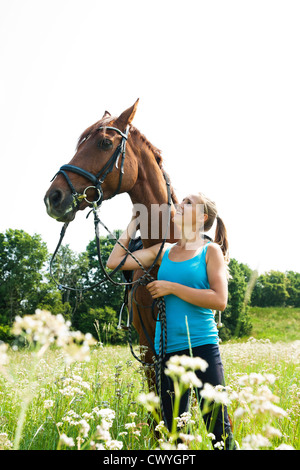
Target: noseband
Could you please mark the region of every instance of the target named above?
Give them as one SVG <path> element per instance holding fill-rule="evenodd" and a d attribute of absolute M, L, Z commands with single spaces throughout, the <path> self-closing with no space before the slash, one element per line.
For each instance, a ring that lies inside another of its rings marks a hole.
<path fill-rule="evenodd" d="M 108 199 L 113 198 L 119 191 L 121 187 L 124 170 L 125 153 L 129 130 L 129 126 L 126 127 L 125 133 L 114 127 L 107 127 L 101 126 L 96 130 L 106 129 L 113 130 L 122 136 L 122 139 L 120 143 L 113 154 L 101 170 L 95 175 L 81 168 L 74 165 L 66 164 L 62 166 L 52 179 L 52 182 L 58 174 L 62 174 L 65 178 L 71 190 L 73 198 L 73 207 L 76 209 L 84 198 L 89 204 L 97 204 L 97 207 L 101 205 L 103 198 L 102 185 L 107 175 L 113 170 L 114 166 L 118 167 L 119 158 L 121 157 L 120 173 L 118 186 L 114 192 Z M 66 171 L 72 172 L 84 177 L 92 183 L 92 186 L 88 186 L 81 195 L 76 191 Z M 95 189 L 97 192 L 97 198 L 94 202 L 89 200 L 86 193 L 88 189 Z"/>

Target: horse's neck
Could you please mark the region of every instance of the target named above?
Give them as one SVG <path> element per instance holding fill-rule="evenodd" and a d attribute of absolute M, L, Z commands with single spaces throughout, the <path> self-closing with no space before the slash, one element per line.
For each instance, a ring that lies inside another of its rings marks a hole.
<path fill-rule="evenodd" d="M 168 196 L 167 184 L 162 171 L 154 157 L 146 151 L 144 155 L 142 154 L 139 160 L 139 169 L 138 178 L 133 188 L 129 193 L 132 202 L 136 210 L 139 211 L 139 215 L 141 237 L 145 248 L 153 245 L 157 243 L 161 243 L 167 233 L 167 241 L 174 242 L 173 227 L 172 216 L 171 218 L 168 231 L 166 230 L 169 210 L 168 205 Z M 175 211 L 172 203 L 171 208 L 171 212 Z"/>

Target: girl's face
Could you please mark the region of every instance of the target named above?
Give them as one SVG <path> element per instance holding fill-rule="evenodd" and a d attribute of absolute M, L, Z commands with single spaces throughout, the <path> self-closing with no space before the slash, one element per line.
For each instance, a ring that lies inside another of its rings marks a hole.
<path fill-rule="evenodd" d="M 187 229 L 191 229 L 196 232 L 198 230 L 203 230 L 204 221 L 208 218 L 207 214 L 204 214 L 204 205 L 201 201 L 199 197 L 195 195 L 189 195 L 182 200 L 181 204 L 176 205 L 176 212 L 173 218 L 174 223 L 179 226 Z"/>

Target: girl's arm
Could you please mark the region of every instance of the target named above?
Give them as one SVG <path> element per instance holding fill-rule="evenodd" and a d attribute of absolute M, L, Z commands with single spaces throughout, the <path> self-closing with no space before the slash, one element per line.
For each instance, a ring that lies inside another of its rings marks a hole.
<path fill-rule="evenodd" d="M 139 250 L 133 253 L 135 257 L 139 260 L 142 265 L 146 268 L 150 267 L 155 259 L 160 248 L 160 244 L 157 244 L 151 247 Z M 124 258 L 127 252 L 117 243 L 116 243 L 108 259 L 107 264 L 108 269 L 115 269 L 120 263 Z M 127 249 L 131 238 L 135 232 L 135 221 L 136 220 L 132 219 L 126 230 L 122 234 L 119 240 Z M 119 269 L 124 270 L 133 270 L 141 268 L 136 261 L 129 255 L 128 256 L 123 266 Z"/>
<path fill-rule="evenodd" d="M 156 281 L 149 283 L 147 287 L 154 299 L 165 295 L 173 294 L 185 301 L 198 306 L 204 308 L 222 311 L 226 309 L 228 294 L 226 272 L 224 258 L 220 247 L 216 244 L 210 244 L 207 250 L 207 272 L 210 289 L 203 289 L 193 288 L 180 284 L 167 281 Z"/>

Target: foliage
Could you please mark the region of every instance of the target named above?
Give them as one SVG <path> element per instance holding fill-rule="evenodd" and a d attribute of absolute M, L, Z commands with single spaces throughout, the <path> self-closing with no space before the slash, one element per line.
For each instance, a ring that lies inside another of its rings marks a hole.
<path fill-rule="evenodd" d="M 285 274 L 277 271 L 271 271 L 268 273 L 263 274 L 258 277 L 257 282 L 254 288 L 252 296 L 252 301 L 253 305 L 260 306 L 271 306 L 286 305 L 289 295 L 287 289 L 287 278 Z"/>
<path fill-rule="evenodd" d="M 22 230 L 16 230 L 8 229 L 5 234 L 0 233 L 0 270 L 1 274 L 0 293 L 0 323 L 11 325 L 16 315 L 21 315 L 26 311 L 35 310 L 36 297 L 39 292 L 43 278 L 43 269 L 48 254 L 46 245 L 38 234 L 31 236 Z"/>
<path fill-rule="evenodd" d="M 288 294 L 287 304 L 290 306 L 299 307 L 300 307 L 300 273 L 295 272 L 291 271 L 287 271 L 286 276 L 287 282 L 286 287 Z"/>
<path fill-rule="evenodd" d="M 228 303 L 226 308 L 222 315 L 222 319 L 223 327 L 221 328 L 219 333 L 221 340 L 227 340 L 233 337 L 247 336 L 251 331 L 251 325 L 248 313 L 248 307 L 245 302 L 246 291 L 247 289 L 247 284 L 243 268 L 239 264 L 236 259 L 231 259 L 229 264 L 230 274 L 231 277 L 228 284 Z"/>
<path fill-rule="evenodd" d="M 106 306 L 103 308 L 89 308 L 87 312 L 83 312 L 78 318 L 77 325 L 79 330 L 85 333 L 92 333 L 96 337 L 98 337 L 99 341 L 104 344 L 122 344 L 126 343 L 127 338 L 124 330 L 118 330 L 117 327 L 116 317 L 116 313 L 110 306 Z"/>

